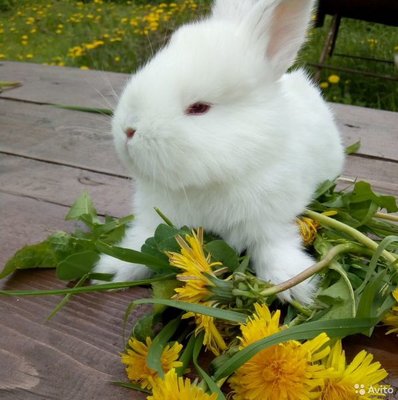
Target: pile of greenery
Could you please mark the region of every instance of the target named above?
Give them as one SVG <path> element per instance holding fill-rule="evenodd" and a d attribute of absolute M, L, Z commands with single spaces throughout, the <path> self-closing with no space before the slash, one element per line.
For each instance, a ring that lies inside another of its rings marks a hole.
<path fill-rule="evenodd" d="M 340 339 L 358 333 L 371 336 L 376 325 L 383 321 L 394 331 L 398 331 L 398 223 L 396 198 L 375 193 L 367 182 L 357 182 L 343 190 L 336 190 L 336 183 L 327 181 L 319 188 L 315 200 L 298 222 L 308 250 L 317 261 L 312 267 L 290 280 L 277 285 L 259 280 L 251 270 L 249 256 L 238 253 L 224 241 L 199 227 L 176 227 L 157 209 L 164 221 L 139 251 L 121 248 L 117 246 L 133 216 L 118 219 L 107 217 L 103 220 L 99 217 L 89 196 L 84 193 L 73 205 L 65 219 L 82 222 L 86 227 L 73 233 L 57 232 L 43 242 L 22 248 L 6 265 L 0 277 L 4 278 L 17 269 L 54 267 L 59 279 L 76 282 L 74 288 L 39 291 L 0 291 L 0 295 L 14 296 L 66 294 L 51 316 L 59 311 L 74 294 L 147 285 L 152 287 L 152 297 L 133 301 L 126 311 L 125 324 L 133 309 L 143 304 L 154 304 L 153 309 L 135 322 L 122 358 L 130 383 L 118 383 L 124 386 L 147 393 L 149 400 L 164 400 L 177 393 L 202 399 L 224 399 L 228 392 L 235 399 L 252 399 L 260 389 L 264 399 L 282 398 L 296 392 L 303 398 L 323 398 L 339 400 L 342 392 L 345 396 L 353 395 L 359 377 L 378 393 L 364 398 L 381 398 L 393 390 L 381 382 L 388 373 L 364 351 L 359 353 L 350 364 L 346 362 Z M 102 252 L 125 261 L 148 266 L 153 272 L 152 278 L 141 281 L 86 285 L 90 278 L 109 282 L 111 275 L 94 273 L 93 268 Z M 314 304 L 306 305 L 293 301 L 289 304 L 280 303 L 277 294 L 316 274 L 320 277 L 320 286 Z M 261 373 L 265 370 L 274 377 L 268 382 Z M 279 365 L 278 374 L 273 376 L 270 365 Z M 201 381 L 190 382 L 193 373 Z"/>

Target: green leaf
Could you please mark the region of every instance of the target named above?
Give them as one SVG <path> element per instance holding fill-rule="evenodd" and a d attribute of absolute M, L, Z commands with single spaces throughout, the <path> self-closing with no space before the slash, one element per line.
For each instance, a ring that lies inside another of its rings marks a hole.
<path fill-rule="evenodd" d="M 84 112 L 89 113 L 99 114 L 108 116 L 112 116 L 113 115 L 113 111 L 109 109 L 99 108 L 94 108 L 79 106 L 71 105 L 53 104 L 49 104 L 52 106 L 58 108 L 69 110 Z"/>
<path fill-rule="evenodd" d="M 199 375 L 205 382 L 212 393 L 217 393 L 217 400 L 226 400 L 224 395 L 221 391 L 216 382 L 211 379 L 211 378 L 198 363 L 198 358 L 203 345 L 204 333 L 202 332 L 196 339 L 194 344 L 192 360 L 195 367 Z"/>
<path fill-rule="evenodd" d="M 17 88 L 18 87 L 22 86 L 22 82 L 16 81 L 0 81 L 0 93 L 7 89 Z"/>
<path fill-rule="evenodd" d="M 155 281 L 166 279 L 171 277 L 171 275 L 162 275 L 151 278 L 143 280 L 128 282 L 118 282 L 94 285 L 90 286 L 86 286 L 75 288 L 56 289 L 48 290 L 0 290 L 0 295 L 9 296 L 34 296 L 57 295 L 62 295 L 70 293 L 76 294 L 81 293 L 89 293 L 98 292 L 121 289 L 132 288 L 132 287 L 149 285 Z"/>
<path fill-rule="evenodd" d="M 149 268 L 158 273 L 170 273 L 170 271 L 174 270 L 168 263 L 163 260 L 148 254 L 143 253 L 135 250 L 118 247 L 109 245 L 99 240 L 96 244 L 96 248 L 101 252 L 124 261 L 137 264 L 141 264 L 145 265 Z"/>
<path fill-rule="evenodd" d="M 359 289 L 358 287 L 358 292 L 361 292 L 367 285 L 370 280 L 374 274 L 375 273 L 378 261 L 381 259 L 382 253 L 388 246 L 395 242 L 398 242 L 398 236 L 392 236 L 392 235 L 384 238 L 381 242 L 377 248 L 376 252 L 374 253 L 368 266 L 365 278 Z"/>
<path fill-rule="evenodd" d="M 165 377 L 164 376 L 164 372 L 162 364 L 162 354 L 165 347 L 170 339 L 174 334 L 178 328 L 180 324 L 180 318 L 176 318 L 168 323 L 159 333 L 153 340 L 148 352 L 147 359 L 147 363 L 148 367 L 156 371 L 161 378 Z"/>
<path fill-rule="evenodd" d="M 329 310 L 320 318 L 317 320 L 329 320 L 339 318 L 346 318 L 355 316 L 355 306 L 353 309 L 353 303 L 351 290 L 346 281 L 342 276 L 337 282 L 325 289 L 321 291 L 318 297 L 319 299 L 329 305 Z"/>
<path fill-rule="evenodd" d="M 57 267 L 57 277 L 62 280 L 72 280 L 79 279 L 90 272 L 93 268 L 96 263 L 99 259 L 99 254 L 90 250 L 72 254 L 59 263 Z"/>
<path fill-rule="evenodd" d="M 150 286 L 152 286 L 153 298 L 160 299 L 170 299 L 176 293 L 175 290 L 181 284 L 175 279 L 170 279 L 167 280 L 155 282 Z M 154 304 L 154 311 L 157 313 L 161 313 L 166 307 L 166 306 L 158 304 Z"/>
<path fill-rule="evenodd" d="M 377 319 L 363 318 L 347 319 L 341 319 L 322 321 L 316 321 L 304 323 L 298 326 L 294 326 L 253 343 L 235 354 L 220 367 L 215 372 L 213 379 L 217 381 L 230 375 L 259 352 L 271 346 L 290 340 L 300 340 L 311 339 L 324 332 L 331 338 L 340 338 L 365 331 L 373 326 L 377 323 Z"/>
<path fill-rule="evenodd" d="M 223 266 L 228 267 L 232 271 L 236 270 L 239 266 L 239 256 L 235 250 L 231 247 L 223 240 L 215 240 L 206 244 L 205 247 L 206 251 L 210 253 L 213 260 L 222 262 Z"/>
<path fill-rule="evenodd" d="M 40 243 L 26 246 L 16 252 L 12 258 L 8 260 L 0 274 L 0 279 L 4 278 L 18 269 L 41 268 L 55 268 L 58 261 L 57 256 L 53 248 L 49 239 Z"/>
<path fill-rule="evenodd" d="M 142 253 L 150 255 L 163 260 L 168 263 L 168 258 L 165 253 L 165 251 L 174 252 L 179 252 L 180 248 L 175 237 L 179 235 L 183 237 L 191 232 L 188 228 L 184 227 L 180 229 L 174 227 L 166 224 L 160 224 L 155 231 L 154 236 L 147 239 L 141 249 Z"/>
<path fill-rule="evenodd" d="M 361 142 L 360 140 L 350 145 L 345 148 L 345 154 L 348 155 L 354 154 L 358 152 L 361 146 Z"/>
<path fill-rule="evenodd" d="M 65 218 L 67 220 L 78 220 L 84 222 L 90 226 L 94 223 L 100 223 L 97 216 L 97 212 L 89 195 L 87 192 L 83 192 L 81 196 L 75 201 Z"/>
<path fill-rule="evenodd" d="M 64 298 L 57 305 L 52 311 L 48 317 L 47 316 L 47 321 L 48 321 L 54 317 L 71 299 L 73 295 L 74 294 L 68 293 L 70 294 L 66 294 Z M 77 288 L 83 286 L 84 284 L 87 280 L 89 275 L 88 274 L 84 276 L 76 283 L 77 284 L 73 287 Z"/>
<path fill-rule="evenodd" d="M 102 235 L 109 233 L 121 227 L 125 227 L 128 224 L 134 220 L 134 215 L 128 215 L 128 216 L 120 218 L 116 218 L 106 221 L 106 223 L 102 224 L 97 227 L 96 228 L 98 233 Z"/>
<path fill-rule="evenodd" d="M 398 208 L 396 200 L 394 196 L 379 195 L 372 190 L 371 186 L 368 182 L 360 181 L 355 184 L 353 191 L 350 193 L 345 195 L 345 200 L 351 205 L 357 203 L 365 203 L 371 200 L 375 203 L 381 208 L 386 209 L 389 213 L 398 211 Z"/>
<path fill-rule="evenodd" d="M 182 362 L 182 366 L 175 369 L 178 376 L 182 376 L 188 368 L 189 364 L 192 359 L 194 346 L 196 341 L 196 338 L 194 334 L 191 334 L 191 335 L 188 342 L 184 347 L 183 353 L 182 354 L 179 359 L 180 362 Z"/>
<path fill-rule="evenodd" d="M 240 263 L 238 267 L 234 272 L 237 273 L 246 273 L 247 269 L 249 268 L 250 260 L 250 256 L 246 256 L 248 255 L 241 257 L 241 259 Z"/>
<path fill-rule="evenodd" d="M 132 336 L 145 343 L 146 338 L 149 337 L 153 338 L 154 334 L 153 329 L 157 315 L 153 311 L 140 317 L 136 322 L 132 330 L 131 336 Z M 131 311 L 131 306 L 136 306 L 133 302 L 129 308 Z"/>
<path fill-rule="evenodd" d="M 136 304 L 160 304 L 190 312 L 211 316 L 215 318 L 221 319 L 237 323 L 242 323 L 246 321 L 247 316 L 242 313 L 234 311 L 221 309 L 190 303 L 175 300 L 155 299 L 140 299 L 133 302 Z"/>
<path fill-rule="evenodd" d="M 331 193 L 333 192 L 335 187 L 336 187 L 336 182 L 331 180 L 327 180 L 325 181 L 319 185 L 315 192 L 314 197 L 316 200 L 327 193 Z"/>
<path fill-rule="evenodd" d="M 379 318 L 380 316 L 377 312 L 378 307 L 377 303 L 376 298 L 381 295 L 382 289 L 384 286 L 387 275 L 386 270 L 381 270 L 378 274 L 374 275 L 370 281 L 366 285 L 359 299 L 357 311 L 357 317 L 364 317 Z M 383 297 L 388 297 L 388 292 L 387 294 Z"/>

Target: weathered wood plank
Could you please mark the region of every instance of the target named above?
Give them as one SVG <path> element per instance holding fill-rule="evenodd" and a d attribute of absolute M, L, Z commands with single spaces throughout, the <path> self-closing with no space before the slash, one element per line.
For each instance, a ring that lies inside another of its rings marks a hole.
<path fill-rule="evenodd" d="M 351 179 L 364 180 L 370 183 L 377 192 L 394 195 L 398 197 L 398 163 L 354 156 L 347 157 L 347 161 L 342 176 L 347 177 Z"/>
<path fill-rule="evenodd" d="M 124 347 L 121 328 L 125 309 L 132 300 L 148 296 L 148 289 L 138 288 L 122 292 L 84 295 L 75 296 L 67 306 L 50 321 L 46 322 L 45 319 L 60 300 L 59 296 L 44 297 L 0 298 L 0 312 L 2 316 L 0 327 L 0 397 L 5 400 L 46 399 L 85 400 L 90 398 L 123 400 L 127 396 L 135 400 L 144 399 L 144 395 L 113 386 L 110 381 L 120 380 L 127 381 L 119 356 Z M 47 289 L 64 286 L 54 278 L 54 271 L 20 271 L 2 285 L 6 289 Z M 135 310 L 131 318 L 135 319 L 146 310 Z"/>
<path fill-rule="evenodd" d="M 122 89 L 129 75 L 110 72 L 94 71 L 85 71 L 75 68 L 48 66 L 30 63 L 8 62 L 0 62 L 0 80 L 11 81 L 19 81 L 23 84 L 21 87 L 6 91 L 0 94 L 0 97 L 9 98 L 40 103 L 45 103 L 86 106 L 86 107 L 113 108 Z"/>
<path fill-rule="evenodd" d="M 44 240 L 48 236 L 58 230 L 62 230 L 66 231 L 74 228 L 74 223 L 64 221 L 64 218 L 67 208 L 46 203 L 40 200 L 31 199 L 13 195 L 1 193 L 0 198 L 0 243 L 1 247 L 0 256 L 0 266 L 2 267 L 5 263 L 14 253 L 18 249 L 27 244 L 30 244 Z"/>
<path fill-rule="evenodd" d="M 128 215 L 131 211 L 132 182 L 128 179 L 116 177 L 61 165 L 55 165 L 44 162 L 3 154 L 0 158 L 0 193 L 6 193 L 29 197 L 69 207 L 84 191 L 88 192 L 93 199 L 98 212 L 102 215 L 111 215 L 119 217 Z"/>
<path fill-rule="evenodd" d="M 0 100 L 0 124 L 2 128 L 0 138 L 0 152 L 7 152 L 54 162 L 119 175 L 127 175 L 116 156 L 110 132 L 109 117 L 59 109 L 48 106 L 43 106 Z"/>
<path fill-rule="evenodd" d="M 382 158 L 398 161 L 398 153 L 397 149 L 398 137 L 398 113 L 355 106 L 350 106 L 334 103 L 330 103 L 332 109 L 335 113 L 338 125 L 343 135 L 345 144 L 348 145 L 361 140 L 361 147 L 358 153 L 359 154 Z"/>

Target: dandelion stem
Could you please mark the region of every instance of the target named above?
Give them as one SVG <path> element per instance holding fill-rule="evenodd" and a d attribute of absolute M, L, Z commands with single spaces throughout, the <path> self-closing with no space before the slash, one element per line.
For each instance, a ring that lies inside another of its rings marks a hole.
<path fill-rule="evenodd" d="M 359 245 L 352 243 L 343 243 L 335 246 L 330 249 L 322 260 L 314 264 L 299 274 L 288 280 L 281 283 L 265 289 L 261 293 L 262 296 L 271 296 L 288 289 L 300 283 L 309 278 L 316 273 L 319 272 L 330 264 L 333 259 L 339 255 L 349 252 L 356 253 L 362 253 L 367 250 L 365 248 Z"/>
<path fill-rule="evenodd" d="M 387 214 L 387 213 L 376 212 L 375 215 L 376 218 L 387 220 L 394 222 L 398 222 L 398 215 Z"/>
<path fill-rule="evenodd" d="M 306 210 L 305 214 L 311 218 L 318 221 L 321 225 L 330 227 L 343 232 L 349 235 L 365 246 L 374 251 L 376 251 L 378 247 L 378 243 L 377 243 L 356 229 L 351 227 L 348 225 L 327 216 L 310 210 Z M 395 255 L 385 250 L 380 255 L 390 262 L 395 263 L 398 259 Z"/>

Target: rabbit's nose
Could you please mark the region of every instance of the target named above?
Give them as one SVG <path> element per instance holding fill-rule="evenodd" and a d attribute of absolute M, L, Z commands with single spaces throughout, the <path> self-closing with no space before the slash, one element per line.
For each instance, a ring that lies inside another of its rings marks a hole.
<path fill-rule="evenodd" d="M 135 136 L 136 130 L 130 127 L 129 127 L 125 129 L 125 133 L 128 139 L 129 139 L 133 138 L 134 134 Z"/>

